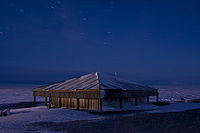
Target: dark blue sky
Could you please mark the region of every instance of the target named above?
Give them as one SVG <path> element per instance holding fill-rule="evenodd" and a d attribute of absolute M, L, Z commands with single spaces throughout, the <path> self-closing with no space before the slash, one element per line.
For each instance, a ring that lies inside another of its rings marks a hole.
<path fill-rule="evenodd" d="M 133 1 L 135 0 L 0 0 L 0 81 L 31 80 L 45 80 L 62 79 L 70 73 L 85 73 L 94 71 L 113 72 L 117 71 L 122 75 L 128 75 L 137 79 L 142 79 L 147 80 L 154 79 L 193 78 L 200 77 L 200 2 L 197 0 L 148 0 L 145 1 L 141 0 Z"/>

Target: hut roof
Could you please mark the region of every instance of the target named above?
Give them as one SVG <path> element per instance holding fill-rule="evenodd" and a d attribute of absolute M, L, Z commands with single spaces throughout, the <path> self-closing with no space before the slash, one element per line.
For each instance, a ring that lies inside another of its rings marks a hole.
<path fill-rule="evenodd" d="M 37 88 L 34 89 L 39 90 L 77 90 L 100 89 L 113 89 L 132 90 L 153 90 L 153 88 L 144 85 L 138 84 L 134 82 L 122 79 L 117 77 L 117 80 L 114 75 L 105 74 L 100 72 L 94 72 L 80 77 L 67 80 L 44 86 Z"/>

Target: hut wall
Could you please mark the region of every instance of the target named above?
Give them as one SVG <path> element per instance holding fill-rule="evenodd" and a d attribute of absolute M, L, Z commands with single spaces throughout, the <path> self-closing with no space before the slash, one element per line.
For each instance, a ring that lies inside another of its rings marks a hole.
<path fill-rule="evenodd" d="M 112 110 L 116 110 L 120 109 L 120 104 L 119 99 L 115 98 L 116 99 L 103 99 L 102 104 L 103 111 Z M 122 101 L 122 109 L 128 109 L 133 107 L 136 106 L 135 103 L 135 98 L 124 98 Z M 137 103 L 140 104 L 147 104 L 147 102 L 146 97 L 137 97 Z"/>
<path fill-rule="evenodd" d="M 97 99 L 79 99 L 79 109 L 88 110 L 98 110 L 99 108 L 99 100 Z M 114 109 L 119 109 L 120 106 L 119 99 L 115 99 L 117 98 L 113 99 L 103 99 L 102 101 L 102 105 L 103 111 L 110 110 L 108 109 L 116 110 Z M 63 107 L 73 109 L 78 109 L 77 103 L 77 99 L 75 98 L 61 98 L 61 107 Z M 125 109 L 131 108 L 135 106 L 135 98 L 124 98 L 122 101 L 122 108 Z M 137 97 L 137 103 L 140 104 L 146 104 L 147 102 L 146 97 Z M 52 106 L 57 107 L 59 107 L 59 98 L 53 97 L 52 98 Z"/>
<path fill-rule="evenodd" d="M 99 106 L 98 108 L 98 101 L 99 103 L 98 99 L 79 99 L 79 109 L 98 110 Z M 76 109 L 78 108 L 77 99 L 75 98 L 61 98 L 61 107 L 69 108 L 72 109 Z M 52 98 L 52 106 L 57 107 L 59 107 L 59 98 L 53 97 Z"/>
<path fill-rule="evenodd" d="M 104 94 L 103 98 L 121 98 L 119 97 L 123 98 L 127 98 L 140 97 L 150 96 L 154 96 L 158 95 L 158 90 L 155 89 L 150 91 L 140 90 L 123 90 L 117 89 L 119 90 L 115 89 L 117 90 L 109 89 L 105 89 L 107 90 L 103 90 L 103 96 Z"/>
<path fill-rule="evenodd" d="M 85 109 L 94 110 L 98 110 L 98 99 L 79 99 L 79 105 L 80 109 Z"/>

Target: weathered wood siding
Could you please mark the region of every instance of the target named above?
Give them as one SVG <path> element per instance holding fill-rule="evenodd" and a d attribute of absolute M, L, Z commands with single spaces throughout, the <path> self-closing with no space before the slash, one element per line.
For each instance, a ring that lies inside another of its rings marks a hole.
<path fill-rule="evenodd" d="M 130 105 L 136 105 L 139 103 L 147 103 L 147 97 L 150 96 L 154 96 L 158 95 L 158 90 L 153 90 L 149 91 L 143 90 L 120 90 L 114 89 L 116 90 L 110 89 L 111 90 L 108 89 L 104 90 L 105 94 L 102 98 L 100 95 L 101 95 L 100 90 L 98 87 L 97 89 L 85 90 L 38 90 L 34 90 L 33 95 L 36 96 L 42 96 L 47 97 L 51 96 L 51 105 L 55 107 L 64 107 L 72 109 L 80 109 L 93 110 L 97 110 L 101 111 L 102 103 L 107 106 L 107 105 L 119 107 L 126 106 L 125 104 L 130 103 Z M 103 102 L 99 102 L 103 100 Z M 111 99 L 110 103 L 109 99 Z"/>
<path fill-rule="evenodd" d="M 79 99 L 84 98 L 82 99 L 87 98 L 92 99 L 99 98 L 100 96 L 100 90 L 82 90 L 72 91 L 60 90 L 56 90 L 54 91 L 50 91 L 52 97 L 56 97 L 67 98 L 81 98 Z"/>
<path fill-rule="evenodd" d="M 60 104 L 61 107 L 64 107 L 72 109 L 76 109 L 80 108 L 78 109 L 94 110 L 99 110 L 99 106 L 98 104 L 99 100 L 97 99 L 84 99 L 68 98 L 61 98 L 61 101 L 60 101 L 59 100 L 59 98 L 53 97 L 52 98 L 52 106 L 57 107 L 59 107 L 59 102 L 60 102 Z M 78 101 L 79 99 L 79 107 L 78 104 L 77 99 Z"/>
<path fill-rule="evenodd" d="M 49 91 L 45 90 L 34 90 L 33 92 L 33 96 L 38 96 L 49 97 Z"/>

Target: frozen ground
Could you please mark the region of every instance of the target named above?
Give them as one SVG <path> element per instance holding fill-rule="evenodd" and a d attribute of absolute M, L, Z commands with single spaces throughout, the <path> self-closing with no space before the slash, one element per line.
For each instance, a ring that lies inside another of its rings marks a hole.
<path fill-rule="evenodd" d="M 102 117 L 100 116 L 99 116 L 87 113 L 88 112 L 79 111 L 67 109 L 63 109 L 61 108 L 48 110 L 48 108 L 44 106 L 39 106 L 37 107 L 28 108 L 18 109 L 12 109 L 10 115 L 6 117 L 1 117 L 0 120 L 0 132 L 8 131 L 11 132 L 11 131 L 14 132 L 25 132 L 26 130 L 26 125 L 30 124 L 28 123 L 41 122 L 58 122 L 80 120 L 85 120 L 98 119 Z"/>
<path fill-rule="evenodd" d="M 32 132 L 36 131 L 49 132 L 54 132 L 54 130 L 45 127 L 44 129 L 44 125 L 48 125 L 48 123 L 63 123 L 80 120 L 86 120 L 99 121 L 114 117 L 112 116 L 107 116 L 97 115 L 86 112 L 61 108 L 56 108 L 49 110 L 43 106 L 37 106 L 39 107 L 21 108 L 11 109 L 11 114 L 6 117 L 0 117 L 0 132 Z M 33 102 L 32 89 L 37 86 L 31 85 L 22 85 L 6 86 L 1 85 L 0 88 L 0 107 L 4 105 L 14 104 L 22 102 Z M 200 108 L 200 103 L 176 103 L 172 102 L 171 104 L 164 106 L 156 106 L 151 104 L 149 105 L 141 105 L 133 107 L 128 107 L 129 110 L 138 110 L 140 115 L 142 111 L 142 113 L 150 113 L 152 114 L 159 113 L 176 112 Z M 159 89 L 160 96 L 160 100 L 168 101 L 172 101 L 177 100 L 181 98 L 192 99 L 196 98 L 200 98 L 200 89 L 197 87 L 181 87 L 183 88 L 177 87 L 169 87 L 160 86 Z M 130 116 L 130 117 L 139 113 L 130 113 L 126 114 L 119 115 L 116 117 L 124 116 L 122 117 Z M 39 101 L 44 100 L 43 98 L 38 98 Z M 37 129 L 33 126 L 29 126 L 36 124 Z M 37 126 L 42 124 L 43 126 Z"/>
<path fill-rule="evenodd" d="M 32 85 L 16 84 L 2 84 L 1 82 L 0 87 L 0 104 L 9 104 L 13 103 L 26 102 L 33 101 L 33 88 L 34 88 L 39 85 Z"/>
<path fill-rule="evenodd" d="M 99 115 L 95 115 L 87 112 L 75 110 L 72 110 L 64 108 L 53 108 L 49 110 L 48 109 L 47 107 L 43 106 L 39 106 L 35 107 L 18 109 L 11 109 L 11 113 L 9 116 L 5 117 L 0 117 L 0 132 L 33 132 L 37 131 L 44 132 L 53 132 L 52 129 L 46 128 L 43 129 L 43 125 L 44 127 L 50 123 L 63 123 L 75 121 L 86 120 L 98 121 L 100 120 L 104 121 L 106 119 L 114 118 L 114 116 L 115 115 L 109 115 L 105 116 Z M 119 114 L 115 117 L 130 117 L 134 116 L 138 114 L 153 113 L 159 113 L 176 112 L 194 109 L 198 109 L 200 107 L 200 103 L 173 103 L 165 106 L 145 105 L 140 105 L 131 109 L 136 110 L 140 110 L 140 112 L 124 114 Z M 149 111 L 143 112 L 143 110 L 151 110 L 153 111 Z M 54 127 L 55 129 L 58 128 L 60 129 L 62 127 Z M 32 126 L 36 124 L 38 126 Z"/>
<path fill-rule="evenodd" d="M 86 120 L 82 121 L 64 122 L 39 122 L 30 124 L 28 128 L 26 129 L 32 129 L 28 131 L 39 131 L 39 132 L 47 130 L 49 131 L 56 132 L 78 133 L 199 133 L 200 129 L 200 110 L 192 110 L 188 111 L 171 113 L 160 113 L 162 114 L 156 113 L 145 113 L 141 113 L 136 115 L 128 116 L 110 117 L 105 119 L 97 120 Z"/>
<path fill-rule="evenodd" d="M 158 89 L 159 91 L 159 99 L 163 101 L 171 101 L 180 100 L 180 98 L 189 99 L 187 100 L 193 99 L 200 98 L 200 86 L 152 86 Z"/>

